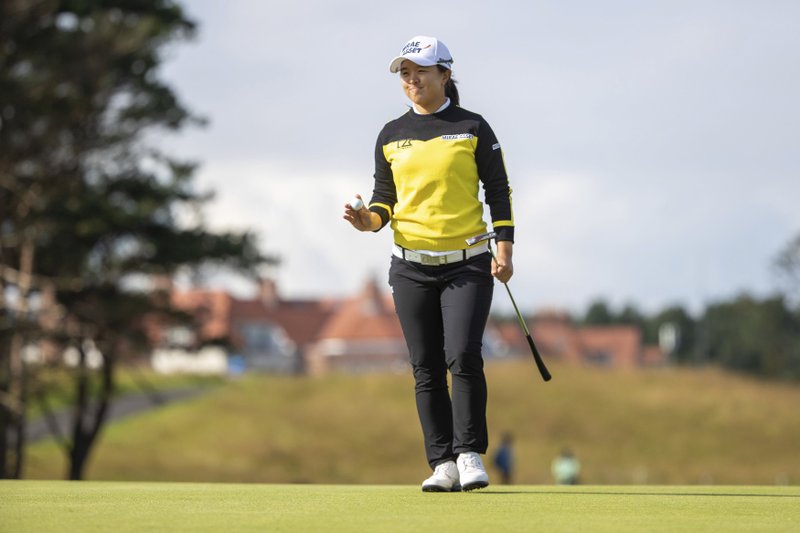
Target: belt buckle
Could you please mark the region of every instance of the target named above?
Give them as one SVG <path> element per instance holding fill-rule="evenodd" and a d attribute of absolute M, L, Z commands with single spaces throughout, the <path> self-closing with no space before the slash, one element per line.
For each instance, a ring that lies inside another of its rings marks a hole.
<path fill-rule="evenodd" d="M 422 264 L 428 266 L 438 266 L 446 263 L 446 256 L 429 256 L 424 254 L 420 254 L 420 259 Z"/>

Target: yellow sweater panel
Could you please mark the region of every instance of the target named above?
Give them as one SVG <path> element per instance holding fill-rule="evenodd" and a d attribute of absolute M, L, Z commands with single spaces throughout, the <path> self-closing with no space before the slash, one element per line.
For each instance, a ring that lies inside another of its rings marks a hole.
<path fill-rule="evenodd" d="M 483 203 L 478 199 L 479 177 L 475 161 L 475 149 L 479 138 L 470 135 L 437 137 L 427 141 L 415 140 L 404 140 L 391 142 L 383 146 L 384 155 L 391 168 L 397 193 L 397 203 L 394 207 L 391 223 L 396 243 L 408 249 L 422 249 L 440 251 L 465 249 L 465 239 L 486 231 L 486 225 L 483 219 Z"/>

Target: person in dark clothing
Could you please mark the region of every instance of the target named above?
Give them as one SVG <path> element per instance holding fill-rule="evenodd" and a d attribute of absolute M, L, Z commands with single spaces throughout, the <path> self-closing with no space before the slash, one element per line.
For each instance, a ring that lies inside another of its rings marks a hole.
<path fill-rule="evenodd" d="M 494 464 L 500 472 L 502 483 L 507 485 L 512 484 L 513 476 L 514 460 L 512 446 L 513 439 L 510 433 L 503 434 L 500 447 L 497 450 L 494 456 Z"/>

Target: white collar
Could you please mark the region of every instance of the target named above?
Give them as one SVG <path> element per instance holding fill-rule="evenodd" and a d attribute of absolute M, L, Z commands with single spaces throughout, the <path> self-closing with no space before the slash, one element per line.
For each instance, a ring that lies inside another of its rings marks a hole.
<path fill-rule="evenodd" d="M 446 96 L 446 99 L 442 106 L 435 111 L 434 113 L 438 113 L 442 111 L 447 108 L 450 104 L 450 98 Z M 420 113 L 412 103 L 412 108 L 416 114 L 422 115 L 424 113 Z"/>

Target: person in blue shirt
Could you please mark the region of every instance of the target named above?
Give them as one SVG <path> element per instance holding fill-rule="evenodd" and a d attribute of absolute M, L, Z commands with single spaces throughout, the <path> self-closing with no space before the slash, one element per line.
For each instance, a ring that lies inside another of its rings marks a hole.
<path fill-rule="evenodd" d="M 503 484 L 512 484 L 514 460 L 512 446 L 512 436 L 509 432 L 502 436 L 501 444 L 494 456 L 494 464 L 500 472 L 501 478 Z"/>

